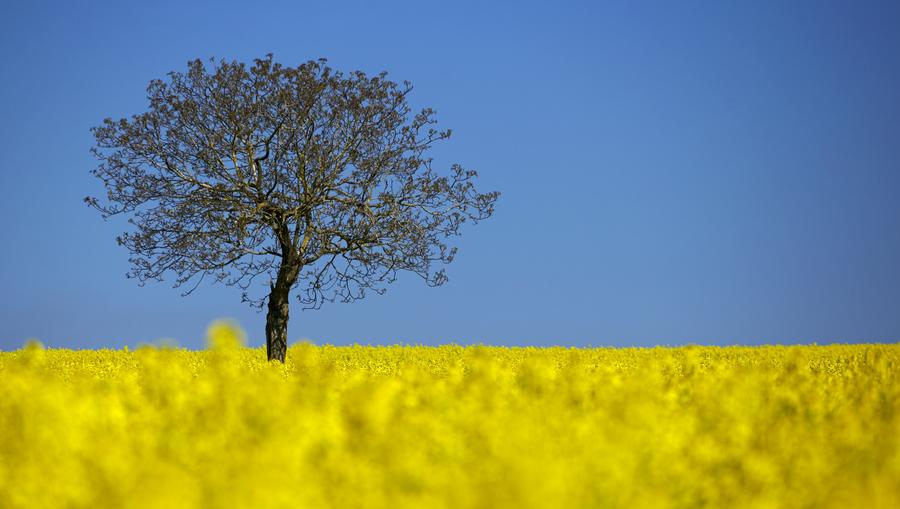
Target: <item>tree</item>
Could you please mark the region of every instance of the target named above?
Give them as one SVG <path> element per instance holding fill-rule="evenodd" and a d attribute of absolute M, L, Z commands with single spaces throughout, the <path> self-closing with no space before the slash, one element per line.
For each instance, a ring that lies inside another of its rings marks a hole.
<path fill-rule="evenodd" d="M 130 274 L 142 284 L 174 273 L 174 286 L 189 288 L 182 295 L 191 294 L 204 279 L 243 288 L 243 300 L 261 308 L 267 303 L 266 339 L 268 359 L 285 360 L 290 292 L 299 285 L 297 297 L 308 308 L 318 308 L 325 302 L 348 302 L 363 298 L 368 290 L 381 294 L 402 270 L 415 273 L 433 287 L 448 280 L 436 263 L 451 263 L 457 250 L 447 244 L 465 221 L 477 222 L 491 216 L 499 192 L 477 193 L 474 184 L 476 172 L 454 164 L 446 176 L 436 173 L 426 152 L 434 143 L 449 138 L 451 130 L 435 130 L 434 110 L 427 108 L 413 115 L 406 99 L 413 86 L 389 81 L 385 72 L 370 77 L 359 71 L 346 74 L 330 69 L 323 58 L 291 68 L 274 62 L 271 53 L 248 68 L 244 63 L 209 60 L 214 68 L 209 71 L 201 60 L 190 61 L 186 73 L 170 72 L 167 80 L 152 80 L 147 88 L 150 110 L 127 119 L 106 119 L 92 130 L 97 143 L 92 149 L 100 164 L 91 172 L 104 183 L 107 199 L 84 198 L 105 217 L 125 215 L 132 226 L 116 240 L 130 251 Z M 253 282 L 268 278 L 268 296 L 253 296 Z"/>

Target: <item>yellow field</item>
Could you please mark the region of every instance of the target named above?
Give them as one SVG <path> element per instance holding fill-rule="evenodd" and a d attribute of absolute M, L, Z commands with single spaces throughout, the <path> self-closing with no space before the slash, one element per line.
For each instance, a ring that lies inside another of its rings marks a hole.
<path fill-rule="evenodd" d="M 44 350 L 37 345 L 0 355 L 0 508 L 204 507 L 462 508 L 697 507 L 900 508 L 900 345 L 721 348 L 586 349 L 469 347 L 319 347 L 306 344 L 290 347 L 287 365 L 266 365 L 264 350 L 238 347 L 237 331 L 221 324 L 210 330 L 214 345 L 209 352 L 148 348 L 129 351 Z"/>

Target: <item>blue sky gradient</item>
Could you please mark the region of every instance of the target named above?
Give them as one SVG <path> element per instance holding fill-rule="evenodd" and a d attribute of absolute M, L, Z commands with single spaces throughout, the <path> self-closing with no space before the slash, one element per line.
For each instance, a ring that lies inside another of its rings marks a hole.
<path fill-rule="evenodd" d="M 737 2 L 434 3 L 220 2 L 4 2 L 0 8 L 0 49 L 5 67 L 0 85 L 0 240 L 0 349 L 15 349 L 32 336 L 51 346 L 83 348 L 118 347 L 171 337 L 187 347 L 201 347 L 206 324 L 218 317 L 235 317 L 247 330 L 252 345 L 263 344 L 264 317 L 240 302 L 239 289 L 205 285 L 186 299 L 167 282 L 140 287 L 125 278 L 128 254 L 114 242 L 123 222 L 103 220 L 80 201 L 103 190 L 89 172 L 94 166 L 90 126 L 146 110 L 145 85 L 196 58 L 221 57 L 249 62 L 270 52 L 285 66 L 324 56 L 335 69 L 380 72 L 414 83 L 413 107 L 433 106 L 441 127 L 453 129 L 454 136 L 433 152 L 438 168 L 457 162 L 480 171 L 480 189 L 502 191 L 494 218 L 463 233 L 448 285 L 432 290 L 414 276 L 402 277 L 385 295 L 308 312 L 293 307 L 288 337 L 323 343 L 480 343 L 507 345 L 629 345 L 897 341 L 900 337 L 900 23 L 900 2 Z"/>

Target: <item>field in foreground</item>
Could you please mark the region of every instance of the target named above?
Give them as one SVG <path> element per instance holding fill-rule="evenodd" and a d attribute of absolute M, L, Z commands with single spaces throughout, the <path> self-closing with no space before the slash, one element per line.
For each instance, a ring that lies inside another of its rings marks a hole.
<path fill-rule="evenodd" d="M 289 348 L 287 365 L 266 365 L 264 350 L 237 347 L 236 331 L 222 324 L 211 329 L 213 347 L 207 352 L 149 348 L 127 351 L 45 350 L 37 346 L 0 354 L 0 508 L 198 507 L 570 508 L 705 507 L 900 508 L 900 345 L 619 349 L 444 347 L 320 347 L 304 344 Z"/>

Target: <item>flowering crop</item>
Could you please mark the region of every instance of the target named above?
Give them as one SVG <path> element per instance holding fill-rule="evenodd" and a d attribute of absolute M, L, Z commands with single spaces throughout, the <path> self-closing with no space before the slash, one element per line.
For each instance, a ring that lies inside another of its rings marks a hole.
<path fill-rule="evenodd" d="M 36 344 L 0 355 L 0 508 L 196 507 L 319 508 L 485 507 L 610 508 L 900 507 L 900 345 L 639 348 L 365 347 L 292 345 L 286 364 L 266 364 L 264 351 L 240 346 L 240 331 L 222 323 L 212 327 L 210 351 L 144 347 L 133 351 L 44 349 Z"/>

